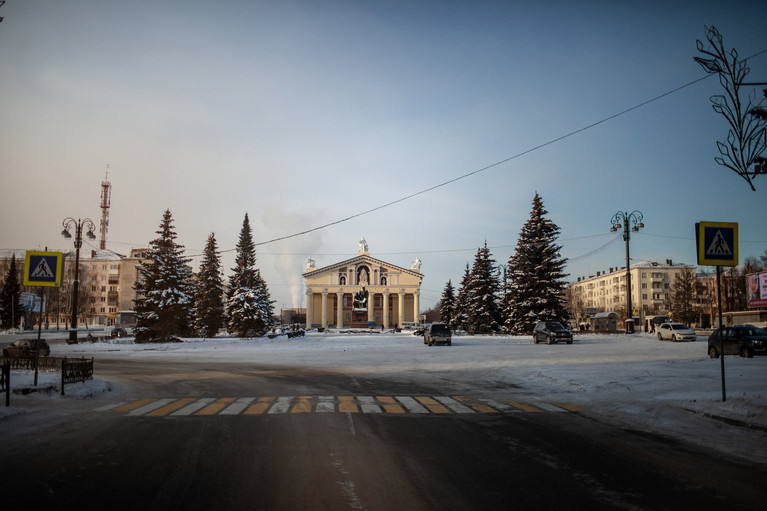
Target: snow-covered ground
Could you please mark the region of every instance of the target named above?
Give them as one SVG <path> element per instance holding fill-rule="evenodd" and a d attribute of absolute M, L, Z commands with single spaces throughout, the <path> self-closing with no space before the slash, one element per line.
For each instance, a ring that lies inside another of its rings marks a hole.
<path fill-rule="evenodd" d="M 581 413 L 638 430 L 655 432 L 687 440 L 767 465 L 767 357 L 725 359 L 726 402 L 722 400 L 721 361 L 708 358 L 706 338 L 700 335 L 697 342 L 677 343 L 661 342 L 649 334 L 617 335 L 576 335 L 573 345 L 535 345 L 529 336 L 454 336 L 453 346 L 429 347 L 409 332 L 396 333 L 343 334 L 333 331 L 326 333 L 311 332 L 300 338 L 251 339 L 221 338 L 204 340 L 190 339 L 183 343 L 135 345 L 130 339 L 116 339 L 111 342 L 52 345 L 52 355 L 165 360 L 179 361 L 206 360 L 281 366 L 307 366 L 350 374 L 391 374 L 426 384 L 446 381 L 453 391 L 477 398 L 549 401 L 574 404 L 583 409 Z M 67 386 L 64 398 L 56 392 L 44 395 L 12 395 L 12 403 L 34 403 L 39 412 L 47 400 L 110 399 L 111 383 L 97 376 L 93 381 Z M 14 373 L 12 387 L 32 384 L 32 373 Z M 58 387 L 58 374 L 40 373 L 39 385 L 50 384 Z M 20 409 L 1 407 L 0 419 L 18 413 Z"/>

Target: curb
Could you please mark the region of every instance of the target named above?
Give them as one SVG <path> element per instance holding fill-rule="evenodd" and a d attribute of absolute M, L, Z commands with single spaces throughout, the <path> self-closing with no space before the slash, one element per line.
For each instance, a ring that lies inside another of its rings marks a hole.
<path fill-rule="evenodd" d="M 725 423 L 729 425 L 755 430 L 763 432 L 767 432 L 767 427 L 731 418 L 704 412 L 700 412 L 683 406 L 682 409 L 688 412 L 703 416 L 704 417 Z"/>

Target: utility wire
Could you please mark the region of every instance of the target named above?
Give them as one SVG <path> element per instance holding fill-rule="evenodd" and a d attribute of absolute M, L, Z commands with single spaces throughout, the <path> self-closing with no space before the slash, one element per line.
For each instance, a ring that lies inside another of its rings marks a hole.
<path fill-rule="evenodd" d="M 538 145 L 509 157 L 481 168 L 449 180 L 381 205 L 329 223 L 289 235 L 283 236 L 260 242 L 254 244 L 256 247 L 300 236 L 336 225 L 374 212 L 440 188 L 496 167 L 553 144 L 590 129 L 652 103 L 706 79 L 713 75 L 709 74 L 626 109 L 595 122 Z M 221 251 L 228 252 L 235 249 Z"/>

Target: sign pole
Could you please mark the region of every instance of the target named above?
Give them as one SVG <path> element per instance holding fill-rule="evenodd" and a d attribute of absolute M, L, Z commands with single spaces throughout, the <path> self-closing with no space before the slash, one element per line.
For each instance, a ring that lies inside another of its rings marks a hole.
<path fill-rule="evenodd" d="M 718 301 L 719 326 L 720 338 L 720 362 L 721 370 L 722 392 L 722 401 L 726 402 L 725 371 L 725 364 L 724 360 L 725 356 L 724 347 L 724 338 L 722 328 L 723 327 L 722 322 L 723 320 L 722 307 L 721 278 L 721 266 L 717 266 L 717 279 Z"/>
<path fill-rule="evenodd" d="M 43 287 L 40 287 L 40 304 L 38 324 L 38 333 L 35 354 L 35 363 L 34 386 L 37 387 L 38 383 L 38 370 L 39 360 L 41 345 L 41 332 L 43 317 Z"/>

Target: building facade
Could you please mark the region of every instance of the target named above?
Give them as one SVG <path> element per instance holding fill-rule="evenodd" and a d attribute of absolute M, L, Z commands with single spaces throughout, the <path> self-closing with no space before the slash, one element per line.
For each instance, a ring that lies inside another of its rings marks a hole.
<path fill-rule="evenodd" d="M 672 285 L 677 275 L 688 269 L 695 270 L 695 266 L 673 263 L 670 259 L 664 262 L 644 261 L 631 266 L 631 296 L 632 308 L 631 315 L 639 325 L 645 325 L 647 317 L 668 314 L 669 297 Z M 627 295 L 626 268 L 616 267 L 604 272 L 599 272 L 587 278 L 582 277 L 570 285 L 570 309 L 579 322 L 585 320 L 590 314 L 615 311 L 626 317 Z"/>
<path fill-rule="evenodd" d="M 306 327 L 365 328 L 371 327 L 386 328 L 401 326 L 406 322 L 417 322 L 419 316 L 420 288 L 423 277 L 420 270 L 421 262 L 417 257 L 409 269 L 403 268 L 370 256 L 367 242 L 363 238 L 359 243 L 359 249 L 356 257 L 320 268 L 316 267 L 312 259 L 307 260 L 306 271 L 303 275 L 306 293 Z"/>

